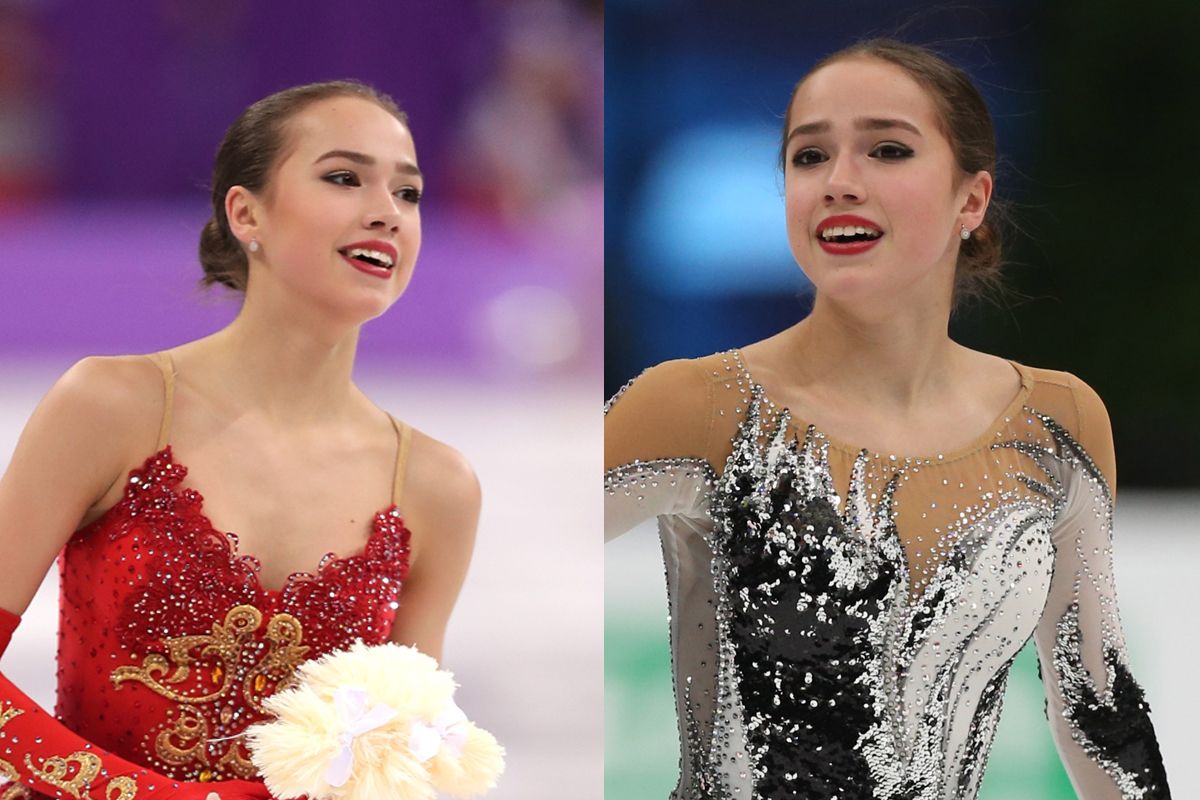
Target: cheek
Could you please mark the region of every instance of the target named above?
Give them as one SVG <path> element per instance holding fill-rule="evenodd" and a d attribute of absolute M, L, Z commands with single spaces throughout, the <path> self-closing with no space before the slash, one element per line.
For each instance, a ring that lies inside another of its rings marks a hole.
<path fill-rule="evenodd" d="M 411 219 L 402 220 L 402 243 L 405 250 L 404 256 L 409 263 L 410 268 L 416 260 L 422 241 L 422 228 L 419 210 L 415 210 Z"/>
<path fill-rule="evenodd" d="M 906 251 L 936 259 L 945 249 L 954 215 L 948 191 L 942 186 L 914 180 L 905 184 L 896 184 L 895 196 L 890 204 L 890 220 L 897 243 L 903 246 Z"/>
<path fill-rule="evenodd" d="M 814 203 L 819 198 L 796 178 L 786 179 L 784 201 L 787 235 L 794 248 L 798 246 L 805 246 L 810 238 L 809 231 Z"/>

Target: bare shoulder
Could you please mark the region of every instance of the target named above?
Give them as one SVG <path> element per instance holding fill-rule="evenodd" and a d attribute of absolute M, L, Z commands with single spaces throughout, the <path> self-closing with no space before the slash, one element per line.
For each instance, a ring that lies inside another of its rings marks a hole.
<path fill-rule="evenodd" d="M 411 448 L 408 455 L 407 482 L 404 491 L 406 499 L 415 503 L 420 498 L 426 498 L 439 505 L 453 505 L 473 502 L 478 505 L 480 494 L 479 482 L 472 466 L 465 456 L 453 447 L 413 428 Z"/>
<path fill-rule="evenodd" d="M 69 368 L 51 388 L 31 419 L 31 426 L 57 430 L 63 437 L 111 452 L 119 458 L 127 450 L 136 449 L 144 452 L 155 440 L 163 407 L 163 377 L 157 366 L 146 356 L 93 356 L 82 359 Z"/>
<path fill-rule="evenodd" d="M 420 552 L 441 551 L 457 551 L 469 553 L 473 546 L 481 505 L 481 489 L 476 473 L 467 459 L 456 449 L 430 436 L 414 429 L 399 504 L 407 525 L 412 533 L 412 558 L 415 563 Z"/>
<path fill-rule="evenodd" d="M 113 414 L 141 413 L 149 405 L 161 406 L 163 391 L 163 373 L 150 357 L 142 355 L 122 355 L 118 356 L 88 356 L 74 363 L 54 386 L 87 406 L 105 407 Z"/>
<path fill-rule="evenodd" d="M 50 389 L 28 420 L 0 482 L 0 548 L 13 579 L 0 587 L 0 607 L 22 612 L 55 555 L 78 526 L 95 517 L 97 506 L 123 475 L 136 448 L 149 448 L 157 435 L 162 407 L 162 379 L 158 368 L 145 357 L 122 358 L 86 358 L 72 366 Z"/>

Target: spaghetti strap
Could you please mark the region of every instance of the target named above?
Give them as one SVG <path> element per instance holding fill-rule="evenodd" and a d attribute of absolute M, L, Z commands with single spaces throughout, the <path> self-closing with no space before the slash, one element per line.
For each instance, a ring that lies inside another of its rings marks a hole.
<path fill-rule="evenodd" d="M 405 479 L 408 453 L 411 443 L 411 437 L 412 429 L 406 424 L 397 420 L 396 418 L 389 414 L 390 419 L 397 434 L 398 444 L 391 503 L 397 506 L 399 505 Z"/>
<path fill-rule="evenodd" d="M 150 359 L 158 366 L 163 375 L 164 385 L 164 405 L 156 451 L 161 451 L 167 444 L 170 435 L 173 405 L 175 370 L 173 360 L 168 352 L 160 351 L 149 355 Z"/>

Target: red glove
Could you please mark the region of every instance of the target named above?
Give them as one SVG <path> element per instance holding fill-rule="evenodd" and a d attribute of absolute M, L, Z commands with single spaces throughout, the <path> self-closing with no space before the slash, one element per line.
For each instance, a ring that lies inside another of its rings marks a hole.
<path fill-rule="evenodd" d="M 0 779 L 19 783 L 50 797 L 72 796 L 78 800 L 204 800 L 213 792 L 222 800 L 269 800 L 271 796 L 262 783 L 253 781 L 179 782 L 139 766 L 98 748 L 74 733 L 40 708 L 0 673 Z M 0 607 L 0 656 L 4 652 L 20 619 L 15 615 Z"/>

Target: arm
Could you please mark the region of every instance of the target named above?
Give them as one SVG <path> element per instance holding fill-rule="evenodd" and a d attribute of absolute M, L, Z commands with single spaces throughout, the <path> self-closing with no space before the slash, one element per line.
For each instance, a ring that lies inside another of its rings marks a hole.
<path fill-rule="evenodd" d="M 1131 673 L 1118 612 L 1111 554 L 1112 487 L 1115 474 L 1111 433 L 1106 412 L 1096 394 L 1081 384 L 1076 391 L 1080 411 L 1079 442 L 1065 431 L 1057 431 L 1060 467 L 1055 471 L 1062 481 L 1063 505 L 1054 530 L 1055 560 L 1048 598 L 1035 637 L 1046 696 L 1046 711 L 1058 749 L 1078 796 L 1084 800 L 1163 800 L 1171 796 L 1144 694 Z"/>
<path fill-rule="evenodd" d="M 400 595 L 400 605 L 392 628 L 391 641 L 412 646 L 441 662 L 446 627 L 466 575 L 474 545 L 481 504 L 480 486 L 474 472 L 463 456 L 451 448 L 414 431 L 414 438 L 404 493 L 405 500 L 401 509 L 412 537 L 409 570 Z"/>
<path fill-rule="evenodd" d="M 711 423 L 711 385 L 692 361 L 670 361 L 645 371 L 606 404 L 604 428 L 605 450 L 605 540 L 617 537 L 645 520 L 661 515 L 693 513 L 716 475 L 708 454 Z"/>
<path fill-rule="evenodd" d="M 157 426 L 145 422 L 161 415 L 161 381 L 154 366 L 143 359 L 85 359 L 66 373 L 49 392 L 30 418 L 0 484 L 0 551 L 6 555 L 5 581 L 0 581 L 0 653 L 49 567 L 82 518 L 95 514 L 94 506 L 118 480 L 137 449 L 152 446 Z M 0 674 L 0 780 L 14 781 L 50 797 L 74 797 L 78 800 L 124 800 L 152 798 L 204 798 L 216 789 L 221 798 L 269 797 L 260 783 L 189 784 L 176 782 L 105 752 L 71 732 Z M 16 797 L 25 790 L 9 787 Z"/>

